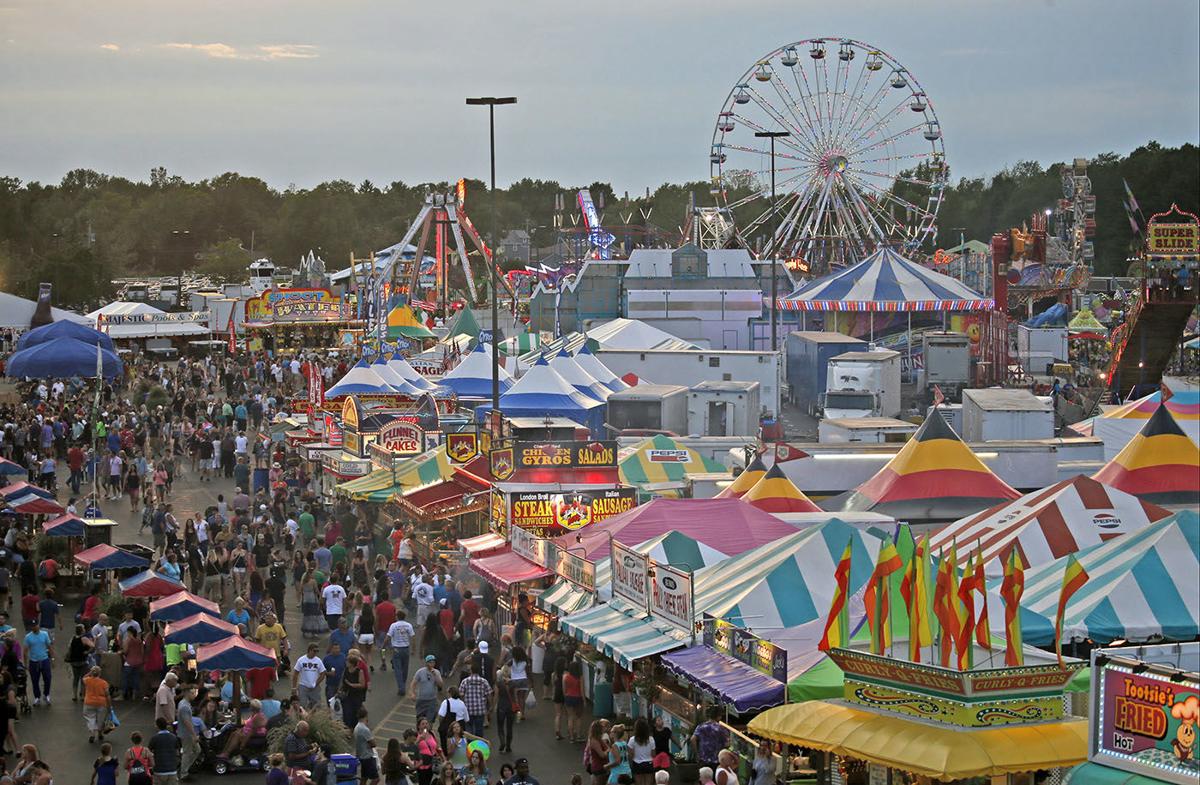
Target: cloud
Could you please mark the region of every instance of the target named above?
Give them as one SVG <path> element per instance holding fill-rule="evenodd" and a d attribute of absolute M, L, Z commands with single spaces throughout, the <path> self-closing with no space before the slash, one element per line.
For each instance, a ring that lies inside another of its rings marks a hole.
<path fill-rule="evenodd" d="M 200 44 L 173 42 L 160 45 L 164 49 L 199 53 L 211 58 L 218 59 L 265 61 L 296 59 L 310 59 L 318 57 L 318 50 L 316 46 L 303 44 L 290 44 L 260 45 L 253 47 L 240 49 L 231 45 L 217 42 Z"/>
<path fill-rule="evenodd" d="M 102 50 L 113 52 L 118 52 L 122 49 L 120 46 L 114 43 L 107 43 L 99 45 Z"/>

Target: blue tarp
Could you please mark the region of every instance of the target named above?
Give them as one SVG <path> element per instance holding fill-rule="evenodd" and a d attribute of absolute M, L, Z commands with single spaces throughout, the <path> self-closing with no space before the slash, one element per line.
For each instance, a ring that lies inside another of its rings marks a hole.
<path fill-rule="evenodd" d="M 759 710 L 783 704 L 785 700 L 785 684 L 742 663 L 705 646 L 695 646 L 661 655 L 663 666 L 685 679 L 693 682 L 702 690 L 719 697 L 721 701 L 733 706 L 738 713 Z"/>
<path fill-rule="evenodd" d="M 95 378 L 97 362 L 97 347 L 74 338 L 59 337 L 18 351 L 10 356 L 6 369 L 6 376 L 17 378 L 68 378 L 72 377 Z M 113 378 L 123 374 L 123 363 L 115 353 L 101 348 L 104 378 Z"/>
<path fill-rule="evenodd" d="M 93 346 L 98 345 L 111 352 L 116 352 L 111 339 L 107 334 L 78 323 L 67 321 L 58 321 L 29 331 L 20 337 L 17 344 L 17 351 L 59 338 L 72 338 Z"/>

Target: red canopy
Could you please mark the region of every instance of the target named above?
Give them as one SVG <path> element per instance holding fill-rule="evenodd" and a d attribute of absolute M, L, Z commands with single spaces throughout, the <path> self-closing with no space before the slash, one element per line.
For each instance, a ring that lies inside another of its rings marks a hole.
<path fill-rule="evenodd" d="M 216 617 L 220 617 L 220 610 L 218 604 L 209 600 L 186 591 L 180 591 L 164 598 L 152 600 L 149 607 L 150 618 L 157 621 L 173 621 L 182 619 L 198 613 L 206 612 Z"/>
<path fill-rule="evenodd" d="M 494 586 L 503 591 L 507 591 L 514 584 L 546 577 L 553 574 L 550 570 L 526 559 L 515 553 L 509 547 L 485 556 L 471 559 L 469 563 L 470 567 Z"/>

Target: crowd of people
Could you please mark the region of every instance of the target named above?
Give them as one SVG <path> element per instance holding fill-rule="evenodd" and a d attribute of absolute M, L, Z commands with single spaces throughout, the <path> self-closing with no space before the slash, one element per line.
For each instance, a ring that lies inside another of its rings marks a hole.
<path fill-rule="evenodd" d="M 76 609 L 59 594 L 64 571 L 25 516 L 7 516 L 0 559 L 0 603 L 19 590 L 22 632 L 0 615 L 0 737 L 17 758 L 4 758 L 6 776 L 18 785 L 49 785 L 52 767 L 33 745 L 19 743 L 16 721 L 23 711 L 50 704 L 52 676 L 70 677 L 71 701 L 79 703 L 89 741 L 97 752 L 94 783 L 107 785 L 123 774 L 131 784 L 184 781 L 203 760 L 236 767 L 265 754 L 266 736 L 277 725 L 291 726 L 281 753 L 270 756 L 267 783 L 296 783 L 294 771 L 303 768 L 318 785 L 332 775 L 333 749 L 306 741 L 311 713 L 328 709 L 349 729 L 361 780 L 368 785 L 398 782 L 537 785 L 525 757 L 501 765 L 500 755 L 513 755 L 515 729 L 536 701 L 530 650 L 533 639 L 528 597 L 520 599 L 512 632 L 503 632 L 495 617 L 496 597 L 488 585 L 467 585 L 444 564 L 418 559 L 412 532 L 399 524 L 383 535 L 371 511 L 341 500 L 330 508 L 307 490 L 306 464 L 267 435 L 267 426 L 297 386 L 292 369 L 248 356 L 240 361 L 130 362 L 126 378 L 99 391 L 85 384 L 37 383 L 23 387 L 23 402 L 0 407 L 0 454 L 23 467 L 72 512 L 128 504 L 142 531 L 151 530 L 154 569 L 220 606 L 223 619 L 275 654 L 278 665 L 237 675 L 197 672 L 191 648 L 165 642 L 163 625 L 150 619 L 146 601 L 122 599 L 106 579 L 84 586 Z M 570 639 L 552 633 L 537 641 L 548 653 L 542 692 L 555 706 L 555 736 L 584 742 L 580 675 Z M 401 738 L 376 741 L 367 722 L 366 696 L 391 683 L 399 701 L 412 701 L 417 724 Z M 174 485 L 185 474 L 196 484 L 220 480 L 234 486 L 202 509 L 181 509 L 173 500 Z M 644 734 L 635 726 L 628 760 L 605 761 L 605 782 L 638 776 Z M 156 727 L 145 734 L 117 726 L 121 705 L 153 704 Z M 209 737 L 225 725 L 235 688 L 247 701 L 241 724 L 214 741 Z M 621 728 L 603 729 L 604 757 L 625 748 Z"/>

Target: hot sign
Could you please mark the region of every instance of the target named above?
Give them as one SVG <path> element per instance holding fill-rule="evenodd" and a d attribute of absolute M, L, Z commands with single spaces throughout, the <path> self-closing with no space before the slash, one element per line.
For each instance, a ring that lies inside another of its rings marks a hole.
<path fill-rule="evenodd" d="M 1093 754 L 1103 762 L 1127 770 L 1150 774 L 1158 779 L 1164 774 L 1195 778 L 1200 769 L 1197 759 L 1197 725 L 1200 721 L 1200 693 L 1195 682 L 1172 682 L 1168 678 L 1150 673 L 1138 674 L 1111 665 L 1104 670 L 1100 687 L 1100 710 L 1094 715 Z"/>

